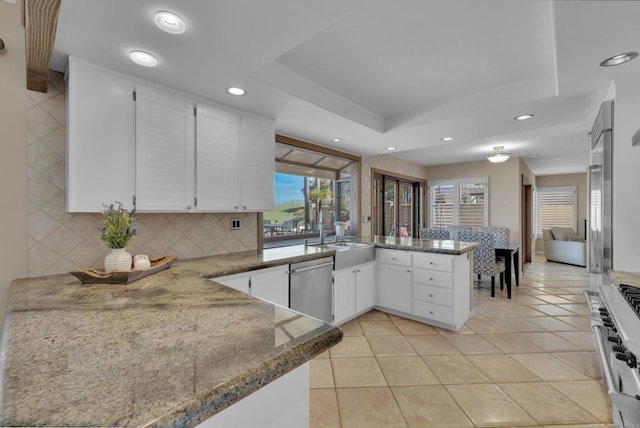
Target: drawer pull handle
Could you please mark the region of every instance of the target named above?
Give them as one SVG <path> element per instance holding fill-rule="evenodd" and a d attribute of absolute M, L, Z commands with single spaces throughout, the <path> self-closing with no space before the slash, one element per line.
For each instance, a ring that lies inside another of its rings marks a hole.
<path fill-rule="evenodd" d="M 435 265 L 435 263 L 433 262 L 429 262 L 430 265 Z"/>
<path fill-rule="evenodd" d="M 429 297 L 432 298 L 434 297 L 433 294 L 430 294 Z"/>
<path fill-rule="evenodd" d="M 434 281 L 434 278 L 432 277 L 428 278 L 431 280 L 429 281 Z"/>
<path fill-rule="evenodd" d="M 429 311 L 429 312 L 432 316 L 434 313 L 433 311 Z"/>
<path fill-rule="evenodd" d="M 394 258 L 396 257 L 392 257 L 392 261 L 393 259 L 394 261 L 398 259 Z"/>

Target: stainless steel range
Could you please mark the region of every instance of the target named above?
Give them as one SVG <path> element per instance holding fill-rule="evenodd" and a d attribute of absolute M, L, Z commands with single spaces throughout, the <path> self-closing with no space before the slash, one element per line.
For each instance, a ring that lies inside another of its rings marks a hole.
<path fill-rule="evenodd" d="M 640 349 L 640 274 L 629 274 L 613 272 L 609 275 L 613 281 L 599 286 L 597 291 L 585 291 L 586 296 L 591 308 L 592 332 L 599 366 L 610 397 L 612 402 L 614 427 L 640 428 L 640 371 L 639 367 Z"/>

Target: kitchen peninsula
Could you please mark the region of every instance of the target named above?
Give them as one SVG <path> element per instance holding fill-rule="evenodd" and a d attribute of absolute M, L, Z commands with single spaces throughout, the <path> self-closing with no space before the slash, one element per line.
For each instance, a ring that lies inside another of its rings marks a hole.
<path fill-rule="evenodd" d="M 241 404 L 243 397 L 250 398 L 294 373 L 309 360 L 342 340 L 342 331 L 337 327 L 221 285 L 209 279 L 335 255 L 337 250 L 324 247 L 296 245 L 257 252 L 247 252 L 178 261 L 169 269 L 124 286 L 100 284 L 82 285 L 69 274 L 13 281 L 10 293 L 10 306 L 2 342 L 0 422 L 4 425 L 58 426 L 193 426 L 202 423 L 209 427 L 211 421 Z M 375 307 L 457 330 L 469 316 L 470 253 L 478 244 L 453 241 L 434 241 L 406 238 L 375 237 L 357 240 L 376 246 L 380 291 Z M 394 271 L 414 271 L 407 282 L 388 280 Z M 409 309 L 393 306 L 408 289 Z M 428 301 L 427 290 L 440 290 L 435 303 Z M 307 390 L 303 394 L 292 392 L 304 403 Z M 286 407 L 291 402 L 273 393 Z M 435 307 L 447 310 L 447 315 L 434 312 Z M 444 298 L 452 299 L 449 307 Z"/>
<path fill-rule="evenodd" d="M 339 328 L 209 281 L 208 277 L 332 255 L 312 247 L 299 246 L 260 253 L 248 252 L 176 262 L 170 269 L 147 277 L 128 285 L 82 285 L 71 274 L 15 280 L 10 291 L 10 306 L 3 336 L 0 425 L 8 426 L 195 426 L 254 392 L 292 371 L 341 340 L 342 332 Z"/>

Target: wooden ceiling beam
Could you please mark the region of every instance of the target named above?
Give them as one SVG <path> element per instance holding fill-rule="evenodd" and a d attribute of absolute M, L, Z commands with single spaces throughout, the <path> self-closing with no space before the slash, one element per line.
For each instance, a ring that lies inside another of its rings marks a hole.
<path fill-rule="evenodd" d="M 26 24 L 26 53 L 27 75 L 27 89 L 42 92 L 47 92 L 48 78 L 56 31 L 61 0 L 26 0 L 25 6 Z"/>

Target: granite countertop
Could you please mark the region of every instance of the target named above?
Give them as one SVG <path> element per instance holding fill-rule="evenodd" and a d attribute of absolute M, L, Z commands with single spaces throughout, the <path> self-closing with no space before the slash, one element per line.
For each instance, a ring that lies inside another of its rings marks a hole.
<path fill-rule="evenodd" d="M 613 270 L 608 273 L 609 277 L 614 284 L 619 287 L 622 284 L 629 285 L 640 288 L 640 272 L 618 271 Z"/>
<path fill-rule="evenodd" d="M 5 426 L 194 426 L 341 341 L 342 332 L 339 328 L 296 312 L 249 296 L 205 278 L 328 256 L 334 253 L 313 247 L 296 246 L 255 252 L 248 252 L 175 262 L 171 268 L 127 285 L 83 285 L 69 274 L 16 280 L 11 285 L 8 313 L 4 328 L 1 361 L 0 423 Z"/>
<path fill-rule="evenodd" d="M 478 247 L 479 243 L 449 240 L 434 240 L 406 237 L 397 237 L 376 236 L 368 238 L 361 238 L 354 241 L 366 243 L 371 243 L 380 248 L 427 252 L 443 254 L 458 255 L 466 253 Z"/>

